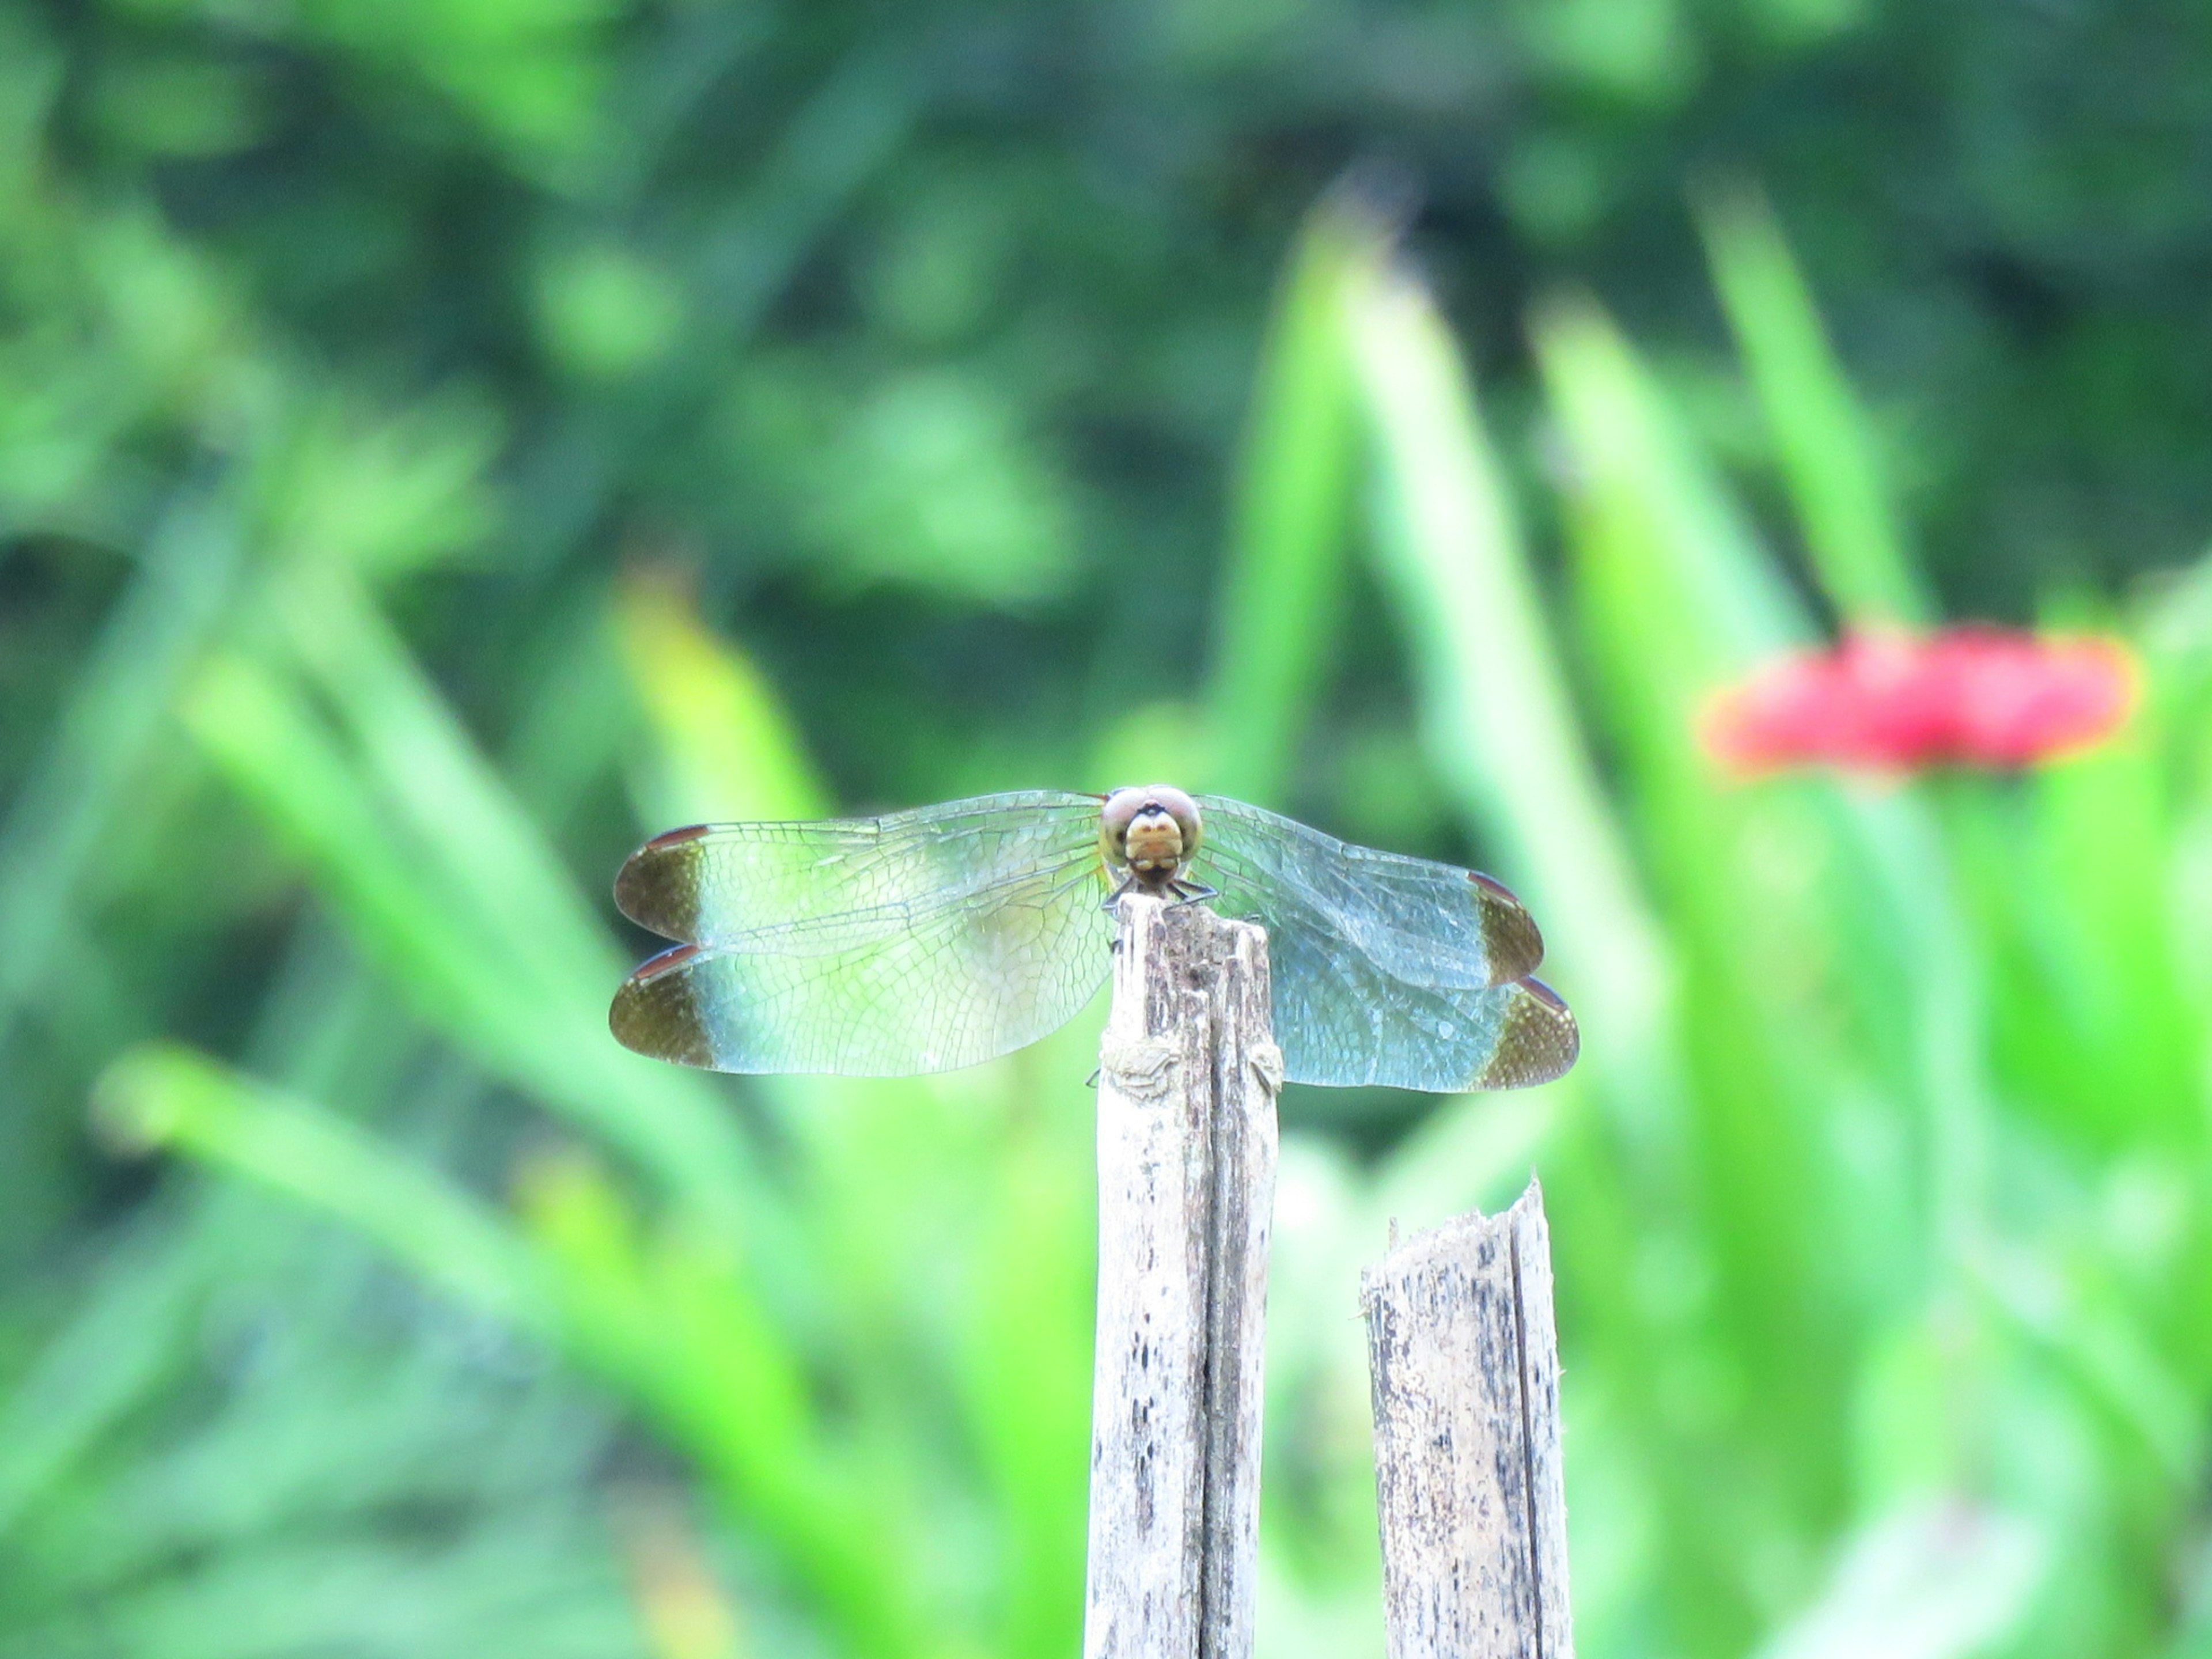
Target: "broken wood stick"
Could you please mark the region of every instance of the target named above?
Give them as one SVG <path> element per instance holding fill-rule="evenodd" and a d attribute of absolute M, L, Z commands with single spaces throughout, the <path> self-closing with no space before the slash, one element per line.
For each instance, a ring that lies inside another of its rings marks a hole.
<path fill-rule="evenodd" d="M 1222 920 L 1204 907 L 1124 896 L 1097 1089 L 1100 1252 L 1085 1643 L 1085 1659 L 1248 1659 L 1252 1649 L 1267 1261 L 1277 1150 L 1275 1105 L 1283 1066 L 1272 1035 L 1266 933 L 1255 925 Z"/>
<path fill-rule="evenodd" d="M 1368 1328 L 1384 1575 L 1386 1639 L 1389 1659 L 1572 1659 L 1555 1334 L 1547 1228 L 1538 1185 L 1533 1179 L 1518 1202 L 1498 1217 L 1463 1216 L 1399 1243 L 1362 1279 L 1362 1300 Z"/>

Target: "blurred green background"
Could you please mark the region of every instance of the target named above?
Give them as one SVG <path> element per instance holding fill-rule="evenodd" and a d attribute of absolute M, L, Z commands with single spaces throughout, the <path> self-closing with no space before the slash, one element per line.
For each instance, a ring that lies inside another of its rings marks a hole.
<path fill-rule="evenodd" d="M 605 998 L 644 949 L 605 896 L 628 848 L 676 823 L 908 805 L 986 789 L 1171 780 L 1263 801 L 1353 839 L 1481 864 L 1531 901 L 1587 1036 L 1577 1072 L 1530 1094 L 1461 1101 L 1291 1091 L 1276 1237 L 1261 1645 L 1268 1659 L 1382 1652 L 1358 1268 L 1408 1227 L 1546 1182 L 1558 1257 L 1577 1626 L 1587 1659 L 2212 1654 L 2212 27 L 2199 8 L 1838 0 L 1514 0 L 1480 5 L 1203 0 L 878 7 L 579 0 L 7 0 L 0 5 L 0 1659 L 1057 1658 L 1077 1650 L 1089 1401 L 1092 1016 L 1006 1062 L 925 1082 L 711 1079 L 629 1057 L 605 1034 Z M 2118 741 L 2027 776 L 1729 783 L 1692 736 L 1711 690 L 1845 622 L 1947 617 L 2117 628 L 2143 659 L 2144 704 Z"/>

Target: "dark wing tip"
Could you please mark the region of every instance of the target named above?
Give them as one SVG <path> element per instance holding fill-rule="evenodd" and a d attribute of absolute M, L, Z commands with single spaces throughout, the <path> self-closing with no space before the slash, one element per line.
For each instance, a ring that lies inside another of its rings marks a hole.
<path fill-rule="evenodd" d="M 609 1024 L 613 1036 L 626 1048 L 648 1057 L 710 1069 L 714 1066 L 714 1048 L 691 976 L 682 970 L 702 953 L 700 946 L 685 943 L 662 952 L 641 965 L 619 988 L 610 1008 Z"/>
<path fill-rule="evenodd" d="M 1533 917 L 1515 894 L 1503 884 L 1479 872 L 1468 872 L 1468 879 L 1477 890 L 1483 939 L 1493 985 L 1523 979 L 1540 964 L 1544 953 L 1544 941 Z"/>
<path fill-rule="evenodd" d="M 696 933 L 697 874 L 693 861 L 681 856 L 683 850 L 708 836 L 712 827 L 702 823 L 665 832 L 647 841 L 627 859 L 615 881 L 613 894 L 618 909 L 633 921 L 670 938 L 689 938 Z"/>
<path fill-rule="evenodd" d="M 1516 992 L 1504 1020 L 1496 1048 L 1474 1087 L 1489 1090 L 1528 1086 L 1556 1079 L 1571 1068 L 1579 1053 L 1579 1026 L 1565 1001 L 1542 981 L 1524 977 L 1510 988 Z"/>

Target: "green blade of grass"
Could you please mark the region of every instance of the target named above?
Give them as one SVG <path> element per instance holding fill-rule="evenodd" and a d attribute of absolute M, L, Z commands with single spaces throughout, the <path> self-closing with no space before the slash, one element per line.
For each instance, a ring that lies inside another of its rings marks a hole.
<path fill-rule="evenodd" d="M 1349 185 L 1328 197 L 1310 214 L 1296 246 L 1270 321 L 1242 455 L 1218 615 L 1218 648 L 1206 706 L 1211 787 L 1239 798 L 1279 804 L 1301 734 L 1316 702 L 1338 621 L 1358 413 L 1345 331 L 1346 285 L 1365 280 L 1387 255 L 1390 233 Z"/>
<path fill-rule="evenodd" d="M 182 710 L 187 730 L 283 840 L 301 855 L 368 954 L 385 963 L 424 1017 L 499 1072 L 639 1159 L 661 1185 L 720 1226 L 735 1227 L 743 1211 L 756 1231 L 780 1213 L 733 1124 L 696 1080 L 622 1052 L 605 1031 L 603 1000 L 575 963 L 543 961 L 524 908 L 508 912 L 514 925 L 480 912 L 468 890 L 437 878 L 439 864 L 391 814 L 293 685 L 248 659 L 231 654 L 211 662 L 192 689 Z M 547 902 L 574 911 L 574 896 L 556 888 Z M 386 779 L 404 792 L 419 789 L 419 780 Z M 418 799 L 417 825 L 436 808 Z"/>
<path fill-rule="evenodd" d="M 190 1223 L 171 1212 L 143 1215 L 108 1257 L 89 1298 L 48 1341 L 0 1403 L 0 1536 L 5 1535 L 31 1504 L 127 1410 L 170 1372 L 178 1346 L 191 1336 L 190 1316 L 208 1279 L 206 1253 L 191 1249 Z"/>
<path fill-rule="evenodd" d="M 471 913 L 500 944 L 528 944 L 532 970 L 550 986 L 568 979 L 574 1003 L 597 1000 L 622 973 L 620 958 L 544 838 L 409 654 L 356 579 L 327 566 L 289 570 L 275 586 L 274 598 L 293 652 L 351 739 L 363 779 L 405 824 L 412 843 L 437 860 L 446 884 L 467 899 Z"/>
<path fill-rule="evenodd" d="M 340 1118 L 248 1080 L 189 1048 L 163 1044 L 132 1050 L 103 1074 L 94 1093 L 94 1114 L 106 1132 L 124 1145 L 148 1149 L 173 1147 L 250 1178 L 349 1223 L 398 1257 L 427 1282 L 481 1311 L 543 1337 L 554 1334 L 550 1288 L 541 1263 L 526 1242 L 478 1201 L 418 1164 L 397 1158 Z"/>
<path fill-rule="evenodd" d="M 1818 580 L 1838 612 L 1852 624 L 1929 624 L 1936 617 L 1927 586 L 1906 556 L 1891 507 L 1870 423 L 1835 356 L 1807 283 L 1770 208 L 1755 191 L 1738 187 L 1712 193 L 1701 204 L 1700 220 L 1717 286 L 1766 422 Z"/>
<path fill-rule="evenodd" d="M 697 1461 L 730 1508 L 776 1547 L 785 1568 L 855 1653 L 895 1659 L 927 1651 L 909 1552 L 886 1516 L 888 1482 L 855 1461 L 850 1437 L 828 1435 L 789 1334 L 753 1291 L 741 1263 L 721 1242 L 678 1226 L 647 1235 L 618 1189 L 584 1157 L 541 1158 L 526 1170 L 520 1194 L 527 1227 L 556 1270 L 553 1285 L 572 1352 L 590 1368 L 613 1377 Z"/>
<path fill-rule="evenodd" d="M 239 1262 L 267 1248 L 266 1215 L 235 1189 L 196 1188 L 165 1197 L 136 1218 L 82 1285 L 62 1322 L 0 1403 L 0 1535 L 60 1477 L 100 1446 L 129 1413 L 201 1360 L 206 1298 L 218 1286 L 236 1282 Z M 287 1088 L 323 1097 L 340 1087 L 358 1099 L 366 1076 L 394 1049 L 388 996 L 325 927 L 304 927 L 272 994 L 265 1000 L 248 1053 L 275 1069 Z"/>
<path fill-rule="evenodd" d="M 1715 782 L 1697 756 L 1692 728 L 1705 696 L 1777 651 L 1803 641 L 1811 626 L 1665 404 L 1655 380 L 1610 322 L 1588 304 L 1549 311 L 1537 330 L 1540 356 L 1572 455 L 1577 535 L 1595 557 L 1587 585 L 1597 649 L 1656 825 L 1673 825 L 1661 848 L 1677 884 L 1727 903 L 1726 887 L 1714 884 Z M 1859 886 L 1838 896 L 1865 948 L 1844 961 L 1856 986 L 1862 1016 L 1872 1027 L 1906 1025 L 1907 1088 L 1923 1109 L 1928 1202 L 1938 1258 L 1955 1264 L 1976 1246 L 1986 1218 L 1990 1129 L 1979 973 L 1940 827 L 1924 799 L 1902 793 L 1884 796 L 1817 785 L 1812 801 Z M 1708 954 L 1725 944 L 1724 916 L 1710 912 Z M 1793 925 L 1756 911 L 1744 920 L 1771 930 Z M 1782 936 L 1772 945 L 1785 955 L 1797 947 Z"/>
<path fill-rule="evenodd" d="M 1548 397 L 1571 449 L 1566 489 L 1574 509 L 1623 542 L 1628 576 L 1656 583 L 1650 597 L 1668 599 L 1667 614 L 1650 618 L 1644 647 L 1646 672 L 1664 673 L 1670 721 L 1684 700 L 1736 675 L 1771 652 L 1808 641 L 1813 628 L 1778 575 L 1761 554 L 1741 513 L 1723 492 L 1665 404 L 1651 374 L 1609 319 L 1588 301 L 1565 301 L 1549 305 L 1536 319 L 1535 335 Z M 1676 725 L 1668 725 L 1668 741 L 1686 741 Z"/>
<path fill-rule="evenodd" d="M 468 1306 L 558 1347 L 621 1386 L 713 1474 L 738 1514 L 762 1529 L 860 1652 L 894 1658 L 922 1651 L 890 1540 L 846 1466 L 816 1430 L 804 1371 L 722 1243 L 679 1227 L 649 1249 L 606 1182 L 540 1173 L 526 1186 L 527 1234 L 423 1164 L 399 1156 L 321 1107 L 249 1080 L 186 1048 L 157 1044 L 127 1054 L 102 1078 L 95 1094 L 95 1117 L 112 1138 L 134 1148 L 173 1148 L 350 1224 L 430 1285 Z"/>
<path fill-rule="evenodd" d="M 635 1614 L 626 1606 L 595 1516 L 540 1501 L 479 1515 L 435 1548 L 324 1525 L 291 1528 L 255 1546 L 209 1551 L 209 1560 L 37 1621 L 12 1620 L 0 1643 L 3 1659 L 88 1659 L 126 1653 L 173 1659 L 265 1659 L 337 1649 L 357 1659 L 413 1659 L 428 1650 L 468 1653 L 474 1659 L 567 1659 L 636 1652 Z"/>
<path fill-rule="evenodd" d="M 1584 1049 L 1576 1078 L 1547 1090 L 1554 1110 L 1582 1098 L 1598 1105 L 1551 1137 L 1546 1180 L 1557 1202 L 1562 1329 L 1592 1378 L 1620 1375 L 1638 1357 L 1679 1351 L 1694 1333 L 1638 1290 L 1657 1260 L 1698 1260 L 1696 1244 L 1682 1237 L 1690 1201 L 1685 1057 L 1679 1043 L 1675 954 L 1650 903 L 1571 703 L 1503 475 L 1448 328 L 1417 280 L 1393 269 L 1348 296 L 1357 369 L 1377 468 L 1373 501 L 1381 580 L 1409 644 L 1425 745 L 1440 777 L 1469 817 L 1502 847 L 1499 871 L 1528 896 L 1555 951 L 1556 980 L 1583 1022 Z M 1620 1483 L 1654 1506 L 1668 1497 L 1667 1425 L 1632 1395 L 1624 1403 L 1650 1451 Z M 1509 1131 L 1482 1103 L 1471 1103 L 1459 1121 Z M 1434 1191 L 1391 1175 L 1384 1193 Z"/>
<path fill-rule="evenodd" d="M 2201 1017 L 2184 990 L 2172 887 L 2176 792 L 2162 758 L 2172 750 L 2165 701 L 2153 681 L 2126 727 L 2091 750 L 2040 768 L 2032 780 L 2032 872 L 2023 888 L 2008 895 L 2020 912 L 2050 929 L 2046 962 L 2093 1089 L 2079 1098 L 2073 1129 L 2095 1137 L 2161 1145 L 2193 1163 L 2205 1146 Z"/>
<path fill-rule="evenodd" d="M 1044 1659 L 1080 1636 L 1084 1460 L 1087 1446 L 1091 1253 L 1087 1139 L 1044 1118 L 1083 1075 L 1096 1030 L 1064 1031 L 945 1091 L 923 1079 L 758 1079 L 806 1164 L 811 1265 L 823 1293 L 809 1311 L 840 1360 L 854 1442 L 881 1449 L 872 1481 L 885 1492 L 914 1490 L 913 1514 L 928 1514 L 926 1479 L 904 1466 L 915 1445 L 939 1433 L 936 1365 L 968 1425 L 1000 1545 L 993 1622 L 1006 1659 Z M 820 816 L 827 797 L 788 714 L 756 665 L 703 624 L 682 590 L 651 574 L 624 586 L 616 621 L 622 656 L 647 728 L 629 774 L 649 823 Z M 972 1259 L 975 1287 L 964 1301 L 915 1296 L 916 1251 L 932 1260 L 930 1280 Z M 975 1121 L 976 1106 L 1010 1089 L 1019 1105 L 999 1133 Z M 957 1193 L 957 1219 L 938 1207 Z"/>
<path fill-rule="evenodd" d="M 189 689 L 181 711 L 187 731 L 289 845 L 307 856 L 339 910 L 369 951 L 431 1014 L 458 1028 L 500 1071 L 532 1079 L 533 1086 L 550 1085 L 534 1034 L 548 989 L 532 958 L 502 963 L 471 923 L 426 881 L 410 838 L 392 823 L 295 687 L 249 658 L 227 653 L 210 659 Z"/>
<path fill-rule="evenodd" d="M 78 677 L 72 697 L 56 726 L 48 752 L 22 786 L 0 827 L 0 1053 L 16 1010 L 49 982 L 45 973 L 88 866 L 161 732 L 178 688 L 219 622 L 240 562 L 237 538 L 228 508 L 194 489 L 175 501 L 146 548 L 143 562 Z"/>
<path fill-rule="evenodd" d="M 1573 994 L 1584 1005 L 1592 1056 L 1663 1087 L 1669 953 L 1641 891 L 1620 827 L 1602 794 L 1553 649 L 1514 514 L 1451 336 L 1424 288 L 1403 270 L 1383 270 L 1347 295 L 1355 362 L 1380 473 L 1376 497 L 1382 572 L 1411 644 L 1429 750 L 1440 774 L 1506 851 L 1501 873 L 1530 896 Z"/>
<path fill-rule="evenodd" d="M 1740 1525 L 1804 1545 L 1835 1521 L 1848 1470 L 1835 1442 L 1777 1458 L 1771 1478 L 1748 1477 L 1739 1462 L 1768 1454 L 1844 1409 L 1848 1335 L 1835 1290 L 1818 1272 L 1845 1206 L 1821 1154 L 1821 969 L 1831 953 L 1811 895 L 1767 849 L 1817 835 L 1817 820 L 1778 792 L 1728 790 L 1698 744 L 1698 714 L 1715 687 L 1797 633 L 1802 624 L 1627 343 L 1589 306 L 1561 305 L 1540 315 L 1535 342 L 1564 454 L 1571 573 L 1600 708 L 1613 727 L 1647 866 L 1683 969 L 1677 1029 L 1689 1080 L 1684 1133 L 1692 1166 L 1684 1233 L 1712 1288 L 1697 1328 L 1668 1335 L 1701 1345 L 1746 1396 L 1707 1444 L 1674 1429 L 1664 1468 L 1680 1503 L 1700 1461 L 1712 1459 L 1716 1489 L 1743 1510 L 1731 1525 L 1685 1525 L 1668 1547 L 1677 1564 L 1672 1616 L 1704 1643 L 1741 1638 L 1756 1613 L 1728 1534 Z"/>
<path fill-rule="evenodd" d="M 665 578 L 647 572 L 626 579 L 618 593 L 613 624 L 623 662 L 653 740 L 630 773 L 646 823 L 655 830 L 695 822 L 819 818 L 830 810 L 828 792 L 784 708 L 757 666 L 706 629 L 679 588 Z"/>
<path fill-rule="evenodd" d="M 2050 1559 L 2051 1541 L 2038 1526 L 2022 1517 L 1987 1510 L 1923 1506 L 1883 1518 L 1855 1536 L 1816 1602 L 1759 1650 L 1759 1659 L 1852 1659 L 1869 1654 L 1911 1655 L 1917 1659 L 1965 1659 L 1995 1650 L 1996 1642 L 2027 1617 Z"/>

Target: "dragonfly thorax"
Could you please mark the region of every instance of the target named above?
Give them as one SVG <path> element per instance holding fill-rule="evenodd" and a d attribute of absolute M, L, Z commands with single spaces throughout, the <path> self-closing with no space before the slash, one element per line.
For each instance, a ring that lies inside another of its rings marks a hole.
<path fill-rule="evenodd" d="M 1108 797 L 1101 815 L 1101 849 L 1109 866 L 1127 872 L 1145 885 L 1162 885 L 1173 879 L 1199 848 L 1201 823 L 1197 805 L 1187 793 L 1164 785 L 1120 788 Z"/>

